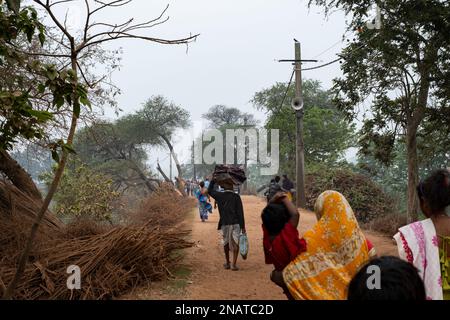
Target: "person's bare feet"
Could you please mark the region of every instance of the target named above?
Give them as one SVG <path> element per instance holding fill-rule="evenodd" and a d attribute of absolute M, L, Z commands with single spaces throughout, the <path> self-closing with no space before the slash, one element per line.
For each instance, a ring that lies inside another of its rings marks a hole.
<path fill-rule="evenodd" d="M 224 263 L 223 267 L 227 270 L 229 270 L 231 268 L 230 263 Z"/>
<path fill-rule="evenodd" d="M 234 266 L 231 266 L 231 270 L 234 271 L 238 271 L 239 269 L 236 265 L 232 265 Z"/>

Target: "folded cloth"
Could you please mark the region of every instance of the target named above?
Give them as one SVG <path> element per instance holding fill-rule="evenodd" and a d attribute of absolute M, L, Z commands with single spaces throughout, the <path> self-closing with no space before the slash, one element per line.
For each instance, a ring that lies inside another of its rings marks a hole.
<path fill-rule="evenodd" d="M 230 183 L 230 182 L 236 185 L 242 184 L 247 180 L 244 169 L 242 167 L 235 165 L 217 165 L 213 174 L 213 177 L 219 184 L 224 183 Z"/>
<path fill-rule="evenodd" d="M 239 224 L 235 224 L 233 225 L 223 225 L 221 228 L 223 239 L 222 244 L 223 242 L 223 246 L 229 245 L 229 247 L 233 250 L 239 248 L 239 241 L 241 230 L 240 226 Z"/>

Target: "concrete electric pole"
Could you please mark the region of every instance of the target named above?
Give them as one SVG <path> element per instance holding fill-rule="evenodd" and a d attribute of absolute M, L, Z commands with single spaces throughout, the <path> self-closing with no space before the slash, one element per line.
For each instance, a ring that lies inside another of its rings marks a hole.
<path fill-rule="evenodd" d="M 295 97 L 292 102 L 292 108 L 294 109 L 296 116 L 296 189 L 297 193 L 296 200 L 297 207 L 306 208 L 305 180 L 304 159 L 303 121 L 304 111 L 304 103 L 302 89 L 302 62 L 317 62 L 317 60 L 301 60 L 301 47 L 300 43 L 295 38 L 295 60 L 279 60 L 279 62 L 290 62 L 294 64 L 295 80 Z"/>
<path fill-rule="evenodd" d="M 301 47 L 299 42 L 295 42 L 295 81 L 296 83 L 295 98 L 292 104 L 296 114 L 296 171 L 297 193 L 296 201 L 297 207 L 306 208 L 305 181 L 304 164 L 304 151 L 303 128 L 304 104 L 302 91 L 301 54 Z"/>

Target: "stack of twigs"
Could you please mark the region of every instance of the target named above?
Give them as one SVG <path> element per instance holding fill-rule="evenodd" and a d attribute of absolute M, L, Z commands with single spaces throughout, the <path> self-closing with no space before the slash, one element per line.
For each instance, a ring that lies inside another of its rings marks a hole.
<path fill-rule="evenodd" d="M 19 216 L 21 221 L 32 223 L 35 219 L 38 212 L 42 205 L 42 202 L 31 197 L 18 189 L 13 185 L 5 181 L 0 180 L 0 214 L 4 214 L 0 218 L 5 218 L 5 215 L 10 216 Z M 49 212 L 47 212 L 42 221 L 41 226 L 49 231 L 54 232 L 60 229 L 63 225 L 61 221 Z"/>
<path fill-rule="evenodd" d="M 111 299 L 127 293 L 137 286 L 146 282 L 159 280 L 170 275 L 171 270 L 176 266 L 180 256 L 179 250 L 193 245 L 185 240 L 188 232 L 179 230 L 174 226 L 175 221 L 180 222 L 180 216 L 192 208 L 181 198 L 175 198 L 170 194 L 161 193 L 143 203 L 143 210 L 146 203 L 154 204 L 142 214 L 140 222 L 130 221 L 124 226 L 114 226 L 99 225 L 92 221 L 80 221 L 67 227 L 53 228 L 59 232 L 48 232 L 52 223 L 45 223 L 38 233 L 29 262 L 14 294 L 14 299 Z M 7 208 L 0 208 L 0 280 L 5 284 L 10 283 L 16 271 L 17 263 L 32 224 L 18 218 L 27 205 L 23 203 L 17 209 L 17 215 L 11 215 L 11 210 Z M 74 265 L 81 269 L 81 290 L 69 290 L 67 286 L 68 273 L 67 268 Z M 162 222 L 157 218 L 164 215 L 172 216 L 173 222 Z M 30 215 L 39 209 L 30 207 Z M 19 195 L 18 202 L 23 195 Z"/>
<path fill-rule="evenodd" d="M 180 196 L 171 189 L 159 189 L 149 197 L 143 200 L 138 209 L 127 214 L 127 219 L 131 225 L 141 225 L 146 223 L 150 219 L 154 221 L 158 221 L 159 225 L 168 227 L 176 225 L 185 219 L 184 218 L 195 206 L 195 199 Z"/>
<path fill-rule="evenodd" d="M 153 281 L 162 279 L 170 273 L 170 269 L 177 263 L 176 251 L 191 246 L 188 242 L 180 239 L 187 234 L 146 226 L 138 229 L 130 227 L 115 227 L 106 233 L 58 242 L 49 242 L 44 250 L 40 251 L 34 262 L 29 264 L 15 294 L 15 299 L 111 299 L 127 292 L 134 287 L 147 281 Z M 81 290 L 68 290 L 66 282 L 68 277 L 67 268 L 72 265 L 77 265 L 81 271 Z M 4 283 L 10 281 L 15 273 L 15 267 L 6 268 L 1 265 L 0 269 Z"/>
<path fill-rule="evenodd" d="M 31 228 L 42 205 L 42 202 L 27 195 L 8 182 L 2 180 L 0 183 L 0 267 L 14 262 L 21 249 L 25 247 L 26 240 L 29 235 Z M 63 235 L 63 223 L 49 212 L 47 212 L 42 221 L 31 252 L 32 258 L 40 248 L 42 244 Z"/>

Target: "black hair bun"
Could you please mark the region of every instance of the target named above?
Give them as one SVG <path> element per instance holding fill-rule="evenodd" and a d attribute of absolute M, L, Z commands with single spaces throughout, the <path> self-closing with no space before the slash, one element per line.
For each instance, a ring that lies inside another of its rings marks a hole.
<path fill-rule="evenodd" d="M 422 182 L 420 189 L 420 196 L 424 198 L 428 203 L 434 212 L 438 212 L 443 210 L 450 205 L 450 171 L 446 169 L 441 169 L 434 172 Z"/>

